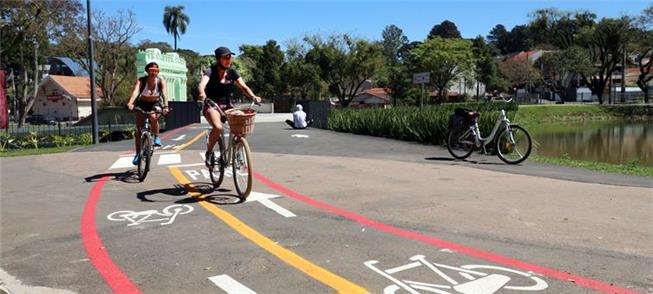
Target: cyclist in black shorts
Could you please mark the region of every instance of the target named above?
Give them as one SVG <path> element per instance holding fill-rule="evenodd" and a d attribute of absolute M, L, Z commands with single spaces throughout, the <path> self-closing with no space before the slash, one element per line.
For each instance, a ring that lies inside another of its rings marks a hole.
<path fill-rule="evenodd" d="M 148 75 L 137 79 L 137 80 L 127 106 L 131 111 L 137 106 L 146 111 L 150 111 L 157 109 L 165 115 L 169 112 L 168 102 L 168 98 L 166 94 L 166 81 L 158 77 L 159 69 L 158 63 L 150 62 L 145 67 L 145 71 Z M 135 134 L 135 144 L 136 154 L 132 163 L 136 166 L 139 162 L 140 146 L 140 134 L 145 122 L 145 116 L 140 112 L 136 112 L 136 119 L 137 131 Z M 158 114 L 152 113 L 149 118 L 152 128 L 152 132 L 155 137 L 153 143 L 154 146 L 161 146 L 161 141 L 159 137 L 159 133 Z M 163 96 L 163 106 L 161 109 L 160 100 Z"/>
<path fill-rule="evenodd" d="M 233 54 L 227 47 L 219 47 L 214 51 L 217 63 L 213 65 L 203 74 L 198 88 L 199 92 L 199 100 L 204 101 L 207 97 L 217 104 L 222 111 L 233 108 L 231 101 L 235 85 L 249 98 L 257 103 L 261 103 L 261 98 L 255 95 L 252 91 L 246 84 L 237 71 L 231 67 Z M 223 130 L 222 122 L 227 121 L 218 110 L 206 103 L 204 103 L 203 113 L 212 128 L 209 138 L 208 149 L 212 150 Z M 211 158 L 208 150 L 205 156 L 207 160 Z"/>

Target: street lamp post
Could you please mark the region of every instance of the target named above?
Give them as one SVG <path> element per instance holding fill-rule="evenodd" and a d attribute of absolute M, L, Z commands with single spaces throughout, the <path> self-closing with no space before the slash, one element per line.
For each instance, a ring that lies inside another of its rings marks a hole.
<path fill-rule="evenodd" d="M 91 98 L 92 124 L 92 131 L 93 141 L 94 145 L 99 143 L 98 129 L 97 108 L 96 109 L 95 88 L 93 56 L 94 55 L 92 37 L 92 28 L 91 15 L 90 0 L 87 0 L 87 18 L 88 40 L 88 51 L 89 73 L 91 92 Z"/>

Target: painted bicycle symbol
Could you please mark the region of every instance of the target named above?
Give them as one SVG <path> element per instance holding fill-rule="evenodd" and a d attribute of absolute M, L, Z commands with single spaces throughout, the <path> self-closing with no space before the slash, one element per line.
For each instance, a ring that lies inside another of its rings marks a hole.
<path fill-rule="evenodd" d="M 367 267 L 395 283 L 384 288 L 383 294 L 397 293 L 401 288 L 409 293 L 420 294 L 419 290 L 426 291 L 431 293 L 446 294 L 460 293 L 465 294 L 492 294 L 502 289 L 521 291 L 539 291 L 548 288 L 548 284 L 540 278 L 532 274 L 498 266 L 484 265 L 463 265 L 459 267 L 430 262 L 422 255 L 416 255 L 410 258 L 412 262 L 408 264 L 383 270 L 375 266 L 379 261 L 371 260 L 364 263 Z M 427 283 L 393 277 L 393 274 L 416 268 L 424 265 L 438 276 L 435 281 L 440 282 L 447 282 L 444 284 Z"/>
<path fill-rule="evenodd" d="M 181 204 L 175 204 L 166 207 L 160 212 L 157 210 L 133 211 L 126 210 L 124 211 L 117 211 L 108 215 L 107 218 L 112 221 L 125 221 L 129 222 L 128 227 L 150 222 L 161 222 L 160 225 L 167 225 L 173 223 L 178 215 L 187 214 L 195 210 L 192 206 Z"/>

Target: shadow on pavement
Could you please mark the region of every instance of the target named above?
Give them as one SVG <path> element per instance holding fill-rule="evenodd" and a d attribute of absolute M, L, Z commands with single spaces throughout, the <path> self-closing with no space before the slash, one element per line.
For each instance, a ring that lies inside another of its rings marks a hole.
<path fill-rule="evenodd" d="M 127 183 L 139 183 L 138 175 L 137 174 L 136 170 L 131 170 L 127 171 L 118 173 L 107 173 L 99 174 L 84 178 L 86 182 L 96 182 L 100 179 L 106 176 L 112 177 L 111 180 L 120 181 Z"/>
<path fill-rule="evenodd" d="M 201 198 L 195 197 L 188 197 L 177 201 L 174 203 L 182 204 L 195 203 L 200 201 L 204 201 L 219 205 L 230 205 L 239 204 L 243 202 L 241 198 L 236 194 L 234 194 L 231 190 L 222 188 L 214 189 L 211 183 L 200 182 L 191 183 L 185 184 L 183 188 L 188 191 L 198 192 L 202 194 Z"/>
<path fill-rule="evenodd" d="M 428 157 L 423 159 L 428 160 L 445 161 L 455 161 L 455 159 L 450 157 Z"/>
<path fill-rule="evenodd" d="M 137 193 L 137 198 L 144 202 L 166 202 L 166 200 L 154 200 L 148 199 L 148 196 L 162 194 L 172 196 L 185 196 L 188 192 L 185 186 L 178 184 L 172 188 L 158 189 L 141 192 Z"/>

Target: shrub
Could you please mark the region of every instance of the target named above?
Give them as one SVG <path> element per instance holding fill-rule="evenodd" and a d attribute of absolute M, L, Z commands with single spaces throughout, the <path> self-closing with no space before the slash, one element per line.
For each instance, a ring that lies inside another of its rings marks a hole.
<path fill-rule="evenodd" d="M 93 143 L 93 137 L 91 133 L 81 133 L 77 138 L 77 142 L 80 144 L 85 145 L 89 145 Z"/>
<path fill-rule="evenodd" d="M 505 108 L 510 118 L 514 117 L 517 109 L 517 104 L 500 102 L 494 103 L 482 103 L 473 102 L 467 103 L 442 104 L 437 106 L 428 106 L 421 109 L 414 107 L 399 107 L 388 109 L 365 109 L 361 110 L 349 109 L 338 109 L 330 112 L 327 128 L 335 131 L 391 138 L 408 141 L 414 141 L 431 144 L 441 144 L 445 142 L 448 131 L 449 119 L 454 109 L 460 107 L 478 110 L 482 113 L 479 122 L 482 134 L 488 134 L 491 130 L 501 108 Z"/>
<path fill-rule="evenodd" d="M 20 139 L 20 144 L 24 147 L 30 147 L 36 149 L 38 149 L 40 140 L 38 132 L 34 131 L 33 131 L 28 134 L 30 135 L 25 136 Z"/>

